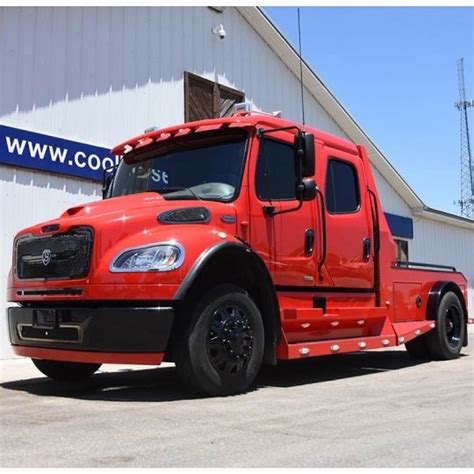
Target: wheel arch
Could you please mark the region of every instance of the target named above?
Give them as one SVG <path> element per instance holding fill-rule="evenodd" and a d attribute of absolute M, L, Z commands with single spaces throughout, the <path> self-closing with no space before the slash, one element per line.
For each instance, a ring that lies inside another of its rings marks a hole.
<path fill-rule="evenodd" d="M 453 292 L 458 297 L 463 309 L 466 328 L 465 333 L 465 337 L 463 342 L 463 346 L 468 346 L 468 338 L 467 325 L 468 315 L 466 302 L 463 294 L 459 286 L 454 281 L 439 281 L 434 284 L 429 293 L 427 306 L 426 317 L 428 320 L 432 320 L 436 319 L 436 312 L 444 295 L 448 292 Z"/>
<path fill-rule="evenodd" d="M 269 272 L 262 259 L 251 249 L 243 244 L 236 242 L 221 242 L 204 250 L 193 265 L 175 294 L 174 299 L 182 303 L 195 301 L 206 292 L 216 285 L 225 283 L 234 284 L 240 287 L 249 294 L 259 309 L 262 315 L 265 333 L 264 363 L 271 364 L 276 364 L 276 345 L 280 340 L 281 326 L 279 306 L 275 288 Z"/>

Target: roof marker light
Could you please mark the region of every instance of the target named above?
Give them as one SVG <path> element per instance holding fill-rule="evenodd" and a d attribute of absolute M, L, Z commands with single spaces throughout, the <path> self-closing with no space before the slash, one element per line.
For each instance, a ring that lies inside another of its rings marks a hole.
<path fill-rule="evenodd" d="M 248 101 L 244 101 L 244 102 L 234 104 L 234 113 L 240 113 L 245 112 L 250 113 L 253 109 L 253 105 L 252 103 Z"/>
<path fill-rule="evenodd" d="M 255 108 L 253 103 L 249 101 L 245 101 L 243 102 L 234 104 L 234 115 L 241 114 L 249 114 L 253 113 L 258 114 L 280 118 L 282 117 L 282 111 L 274 111 L 270 113 L 259 110 Z"/>

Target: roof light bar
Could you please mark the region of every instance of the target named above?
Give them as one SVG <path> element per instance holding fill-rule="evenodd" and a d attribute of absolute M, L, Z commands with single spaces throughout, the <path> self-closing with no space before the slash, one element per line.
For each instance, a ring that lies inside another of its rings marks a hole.
<path fill-rule="evenodd" d="M 146 128 L 144 131 L 145 135 L 147 133 L 149 133 L 153 132 L 159 129 L 159 127 L 157 126 L 153 126 Z"/>

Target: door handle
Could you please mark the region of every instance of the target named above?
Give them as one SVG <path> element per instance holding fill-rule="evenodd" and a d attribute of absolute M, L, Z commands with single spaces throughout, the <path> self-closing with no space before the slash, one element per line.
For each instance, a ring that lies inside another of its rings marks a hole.
<path fill-rule="evenodd" d="M 363 255 L 364 261 L 369 261 L 371 253 L 371 239 L 367 237 L 363 241 Z"/>
<path fill-rule="evenodd" d="M 314 247 L 314 239 L 315 234 L 313 229 L 306 229 L 305 234 L 305 255 L 309 256 L 313 253 Z"/>

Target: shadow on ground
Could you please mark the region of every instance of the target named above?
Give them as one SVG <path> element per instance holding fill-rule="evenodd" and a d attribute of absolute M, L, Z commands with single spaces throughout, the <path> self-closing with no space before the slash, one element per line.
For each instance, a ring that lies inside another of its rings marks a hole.
<path fill-rule="evenodd" d="M 78 382 L 56 382 L 43 377 L 5 383 L 1 386 L 7 390 L 21 391 L 39 396 L 52 396 L 91 400 L 145 402 L 159 402 L 205 398 L 189 391 L 181 384 L 174 367 L 166 367 L 153 369 L 135 370 L 127 369 L 117 372 L 100 372 L 88 379 Z M 329 382 L 351 377 L 370 376 L 376 373 L 394 370 L 401 370 L 424 362 L 410 359 L 406 351 L 367 352 L 321 357 L 311 359 L 281 362 L 275 367 L 264 367 L 257 378 L 255 388 L 262 391 L 267 387 L 291 387 L 301 385 Z"/>

